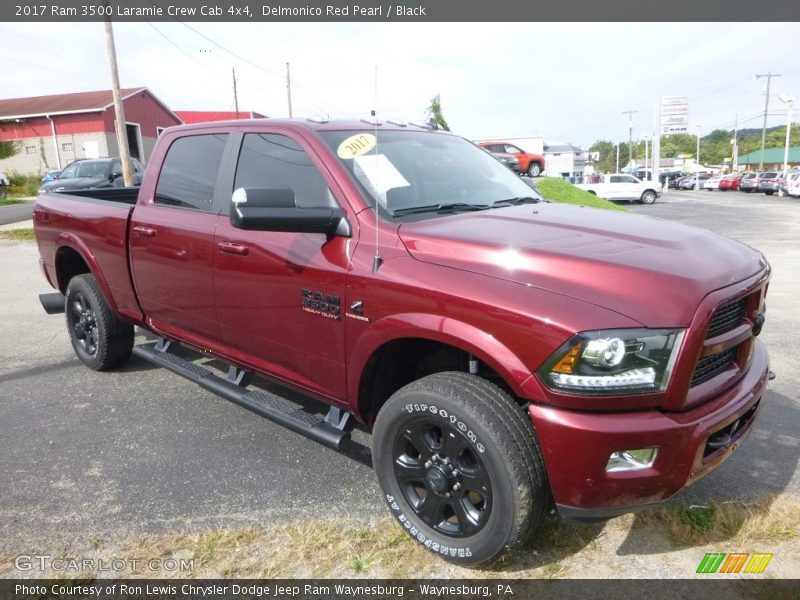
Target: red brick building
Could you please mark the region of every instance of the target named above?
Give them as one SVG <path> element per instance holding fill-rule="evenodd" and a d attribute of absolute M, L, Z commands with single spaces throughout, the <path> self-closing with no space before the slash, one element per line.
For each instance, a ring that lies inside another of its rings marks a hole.
<path fill-rule="evenodd" d="M 115 112 L 111 90 L 98 91 L 24 98 L 0 99 L 0 140 L 16 141 L 20 149 L 16 155 L 0 162 L 0 170 L 39 174 L 51 169 L 59 169 L 77 158 L 105 157 L 119 155 L 115 129 Z M 121 89 L 130 154 L 145 163 L 161 130 L 182 123 L 181 119 L 151 92 L 146 87 Z"/>

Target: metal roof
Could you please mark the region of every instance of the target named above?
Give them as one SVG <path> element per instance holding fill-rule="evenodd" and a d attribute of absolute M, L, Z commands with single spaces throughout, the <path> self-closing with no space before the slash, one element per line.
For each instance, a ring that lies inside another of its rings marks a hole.
<path fill-rule="evenodd" d="M 784 155 L 785 147 L 779 148 L 765 148 L 763 162 L 766 164 L 778 164 L 784 162 Z M 738 165 L 758 165 L 762 159 L 760 157 L 761 153 L 760 149 L 738 157 Z M 800 147 L 789 147 L 788 163 L 800 163 Z"/>

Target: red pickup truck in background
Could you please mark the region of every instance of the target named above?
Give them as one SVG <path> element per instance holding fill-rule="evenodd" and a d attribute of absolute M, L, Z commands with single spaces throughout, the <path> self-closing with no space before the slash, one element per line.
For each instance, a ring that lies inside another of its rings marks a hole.
<path fill-rule="evenodd" d="M 518 169 L 521 174 L 525 174 L 531 177 L 537 177 L 545 171 L 545 161 L 543 156 L 538 154 L 528 152 L 511 143 L 500 141 L 482 141 L 477 144 L 493 153 L 504 153 L 513 155 L 518 159 L 519 163 Z"/>
<path fill-rule="evenodd" d="M 412 536 L 434 553 L 461 565 L 487 562 L 532 534 L 553 506 L 563 517 L 592 520 L 614 516 L 663 501 L 723 463 L 752 428 L 768 378 L 768 356 L 760 340 L 770 268 L 759 251 L 706 231 L 632 215 L 544 202 L 526 183 L 486 153 L 460 137 L 415 126 L 267 120 L 190 125 L 166 130 L 158 139 L 140 188 L 43 194 L 36 201 L 34 223 L 44 276 L 59 291 L 40 297 L 47 312 L 65 312 L 68 332 L 78 358 L 99 371 L 120 365 L 133 353 L 185 377 L 212 392 L 336 449 L 346 442 L 355 418 L 372 429 L 373 466 L 391 512 Z M 257 387 L 257 375 L 321 400 L 331 408 L 325 415 L 311 413 L 283 397 Z M 224 372 L 172 351 L 178 344 L 230 365 Z M 134 325 L 154 333 L 159 341 L 134 346 Z"/>

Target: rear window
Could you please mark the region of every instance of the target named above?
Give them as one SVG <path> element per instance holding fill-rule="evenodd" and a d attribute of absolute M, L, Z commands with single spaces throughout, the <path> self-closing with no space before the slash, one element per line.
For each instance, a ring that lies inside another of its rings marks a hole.
<path fill-rule="evenodd" d="M 167 153 L 159 176 L 154 200 L 155 204 L 206 211 L 211 211 L 218 173 L 228 134 L 208 134 L 182 137 L 173 142 Z"/>

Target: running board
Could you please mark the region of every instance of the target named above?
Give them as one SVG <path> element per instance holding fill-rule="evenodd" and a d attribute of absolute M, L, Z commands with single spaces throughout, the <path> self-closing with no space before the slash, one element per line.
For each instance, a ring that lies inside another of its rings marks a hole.
<path fill-rule="evenodd" d="M 327 417 L 323 419 L 305 411 L 296 404 L 276 394 L 262 390 L 251 390 L 241 384 L 250 377 L 241 377 L 242 371 L 232 367 L 227 379 L 214 374 L 211 370 L 188 361 L 169 352 L 170 343 L 160 342 L 141 345 L 133 347 L 133 354 L 147 361 L 171 371 L 197 384 L 203 388 L 234 403 L 331 448 L 339 450 L 344 442 L 350 438 L 350 433 L 347 429 L 350 414 L 332 406 Z"/>

